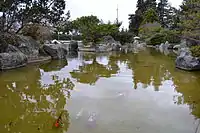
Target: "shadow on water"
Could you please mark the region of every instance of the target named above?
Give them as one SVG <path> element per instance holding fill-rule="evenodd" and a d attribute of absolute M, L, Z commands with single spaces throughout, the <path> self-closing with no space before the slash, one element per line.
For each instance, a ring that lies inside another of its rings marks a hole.
<path fill-rule="evenodd" d="M 0 123 L 0 133 L 13 132 L 22 132 L 20 133 L 27 132 L 34 133 L 38 132 L 51 133 L 58 132 L 58 130 L 62 130 L 67 131 L 69 126 L 69 116 L 68 112 L 65 108 L 67 99 L 70 98 L 70 91 L 74 89 L 74 85 L 69 78 L 63 79 L 59 79 L 59 76 L 53 75 L 51 84 L 41 84 L 40 80 L 41 76 L 38 66 L 28 66 L 28 67 L 1 73 L 0 74 L 0 87 L 1 85 L 0 94 L 0 105 L 1 109 L 0 118 L 1 118 Z M 63 113 L 62 117 L 63 123 L 63 128 L 58 129 L 54 127 L 54 123 L 62 111 Z"/>
<path fill-rule="evenodd" d="M 54 60 L 50 62 L 45 64 L 40 65 L 40 67 L 43 71 L 44 69 L 44 72 L 59 71 L 63 68 L 68 65 L 68 64 L 67 60 Z"/>

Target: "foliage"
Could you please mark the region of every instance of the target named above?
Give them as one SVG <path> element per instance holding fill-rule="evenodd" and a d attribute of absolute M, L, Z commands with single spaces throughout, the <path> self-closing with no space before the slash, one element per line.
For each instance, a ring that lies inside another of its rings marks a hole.
<path fill-rule="evenodd" d="M 191 50 L 193 56 L 196 57 L 200 57 L 200 45 L 196 45 L 198 46 L 192 46 L 190 50 Z"/>
<path fill-rule="evenodd" d="M 168 7 L 169 5 L 168 0 L 160 0 L 158 4 L 157 10 L 158 12 L 159 17 L 159 21 L 164 29 L 165 26 L 166 28 L 166 22 L 168 14 L 168 10 L 169 12 Z"/>
<path fill-rule="evenodd" d="M 147 44 L 150 45 L 155 45 L 153 46 L 158 45 L 159 45 L 164 42 L 166 41 L 164 41 L 165 39 L 165 35 L 161 33 L 157 33 L 155 34 L 150 38 L 147 40 Z"/>
<path fill-rule="evenodd" d="M 114 37 L 115 40 L 118 41 L 123 45 L 126 43 L 131 43 L 133 41 L 134 33 L 130 32 L 121 32 L 119 33 L 115 36 Z"/>
<path fill-rule="evenodd" d="M 158 23 L 150 23 L 148 24 L 142 25 L 139 30 L 140 35 L 143 40 L 144 40 L 151 37 L 153 35 L 160 32 L 162 29 L 161 25 Z"/>
<path fill-rule="evenodd" d="M 135 33 L 133 34 L 138 35 L 139 31 L 140 23 L 141 25 L 142 17 L 140 15 L 134 14 L 130 14 L 129 17 L 129 31 Z"/>
<path fill-rule="evenodd" d="M 3 16 L 0 18 L 1 30 L 1 31 L 6 32 L 13 30 L 15 31 L 18 30 L 19 32 L 20 27 L 22 27 L 27 24 L 31 22 L 32 23 L 52 24 L 55 24 L 61 19 L 65 9 L 65 0 L 33 0 L 4 0 L 4 1 L 0 6 L 0 11 L 3 12 Z"/>
<path fill-rule="evenodd" d="M 102 37 L 105 36 L 109 35 L 114 36 L 118 33 L 118 26 L 117 24 L 113 24 L 109 23 L 105 24 L 106 23 L 100 22 L 100 20 L 95 16 L 84 16 L 82 17 L 77 19 L 73 21 L 73 28 L 76 30 L 82 35 L 84 43 L 85 42 L 93 42 L 91 43 L 95 44 L 99 42 L 100 42 Z"/>
<path fill-rule="evenodd" d="M 143 24 L 147 23 L 151 23 L 159 21 L 158 20 L 158 16 L 155 9 L 151 8 L 149 9 L 145 12 L 145 13 L 143 17 L 143 23 L 142 21 Z"/>
<path fill-rule="evenodd" d="M 137 9 L 134 14 L 129 15 L 129 28 L 130 32 L 134 32 L 135 35 L 138 35 L 139 32 L 139 28 L 143 22 L 144 21 L 144 14 L 146 14 L 145 17 L 147 17 L 146 20 L 150 21 L 155 20 L 155 16 L 150 15 L 153 14 L 155 14 L 156 8 L 156 4 L 157 6 L 156 0 L 138 0 L 137 3 Z M 154 18 L 149 18 L 152 17 Z"/>
<path fill-rule="evenodd" d="M 181 42 L 180 31 L 174 30 L 163 29 L 162 31 L 161 29 L 161 34 L 164 34 L 165 36 L 165 40 L 163 41 L 168 41 L 170 43 L 180 43 Z"/>
<path fill-rule="evenodd" d="M 162 28 L 158 29 L 156 29 L 149 31 L 147 31 L 147 35 L 145 37 L 146 40 L 149 40 L 147 41 L 148 43 L 146 44 L 153 45 L 160 45 L 161 43 L 165 43 L 167 41 L 170 43 L 179 43 L 181 42 L 181 38 L 179 37 L 180 33 L 179 31 L 174 30 L 170 30 Z M 143 35 L 145 35 L 144 33 Z M 153 34 L 150 34 L 151 33 Z"/>
<path fill-rule="evenodd" d="M 184 0 L 183 5 L 181 7 L 182 11 L 181 9 L 181 21 L 180 26 L 182 30 L 183 35 L 187 37 L 195 39 L 200 40 L 200 31 L 199 33 L 200 26 L 200 22 L 199 24 L 200 18 L 200 0 Z"/>

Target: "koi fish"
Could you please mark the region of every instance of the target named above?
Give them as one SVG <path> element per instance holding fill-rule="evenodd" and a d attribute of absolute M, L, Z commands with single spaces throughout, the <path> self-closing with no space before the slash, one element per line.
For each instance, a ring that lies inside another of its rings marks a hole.
<path fill-rule="evenodd" d="M 54 124 L 55 127 L 58 128 L 62 126 L 62 116 L 63 112 L 62 111 L 58 118 Z"/>

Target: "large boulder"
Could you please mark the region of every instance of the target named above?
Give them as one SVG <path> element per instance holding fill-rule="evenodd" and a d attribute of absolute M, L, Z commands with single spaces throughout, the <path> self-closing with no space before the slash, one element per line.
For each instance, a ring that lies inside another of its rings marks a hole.
<path fill-rule="evenodd" d="M 168 50 L 169 46 L 169 43 L 167 42 L 165 43 L 161 43 L 160 47 L 159 45 L 159 49 L 163 54 L 164 51 Z"/>
<path fill-rule="evenodd" d="M 39 52 L 40 44 L 33 39 L 32 37 L 24 36 L 17 36 L 19 37 L 18 41 L 18 45 L 17 48 L 28 57 L 29 60 L 36 59 L 38 58 L 39 54 Z"/>
<path fill-rule="evenodd" d="M 10 45 L 8 45 L 4 53 L 0 53 L 0 69 L 3 70 L 11 69 L 21 67 L 26 65 L 28 61 L 28 59 L 26 55 L 24 54 L 14 46 Z"/>
<path fill-rule="evenodd" d="M 104 36 L 100 44 L 96 46 L 96 51 L 98 52 L 102 52 L 115 51 L 119 51 L 121 47 L 121 43 L 119 41 L 115 41 L 113 37 L 111 36 Z"/>
<path fill-rule="evenodd" d="M 108 52 L 113 50 L 111 46 L 109 45 L 104 44 L 100 44 L 96 46 L 96 52 Z"/>
<path fill-rule="evenodd" d="M 200 70 L 200 58 L 194 57 L 192 55 L 189 49 L 190 48 L 182 48 L 179 53 L 181 54 L 177 57 L 176 62 L 176 66 L 177 68 L 189 71 L 196 70 Z"/>
<path fill-rule="evenodd" d="M 19 35 L 13 34 L 4 33 L 6 34 L 0 34 L 0 53 L 8 52 L 7 50 L 6 52 L 8 45 L 12 45 L 14 46 L 24 54 L 29 58 L 27 59 L 31 59 L 30 60 L 34 58 L 34 59 L 38 57 L 39 55 L 39 43 L 38 43 L 31 37 Z"/>
<path fill-rule="evenodd" d="M 43 47 L 44 51 L 50 56 L 53 58 L 51 59 L 66 59 L 68 47 L 66 45 L 62 44 L 45 44 Z"/>

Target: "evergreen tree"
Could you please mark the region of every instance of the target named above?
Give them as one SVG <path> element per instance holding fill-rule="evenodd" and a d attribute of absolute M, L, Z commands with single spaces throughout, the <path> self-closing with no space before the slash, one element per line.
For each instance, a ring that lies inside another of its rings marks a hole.
<path fill-rule="evenodd" d="M 144 4 L 144 0 L 138 0 L 137 3 L 137 11 L 136 9 L 135 14 L 130 14 L 129 17 L 129 31 L 130 31 L 136 34 L 137 35 L 138 35 L 138 31 L 141 23 L 142 23 L 142 16 L 145 11 Z"/>
<path fill-rule="evenodd" d="M 160 0 L 158 4 L 157 10 L 158 12 L 159 20 L 163 28 L 164 27 L 168 27 L 166 25 L 167 17 L 169 12 L 168 5 L 168 0 Z"/>
<path fill-rule="evenodd" d="M 183 35 L 191 40 L 193 39 L 194 41 L 195 43 L 195 41 L 199 43 L 200 41 L 196 41 L 199 40 L 200 40 L 200 31 L 199 33 L 200 29 L 200 0 L 184 0 L 182 5 L 181 8 L 182 9 L 181 12 L 181 28 L 183 32 Z"/>
<path fill-rule="evenodd" d="M 151 8 L 155 10 L 156 10 L 157 3 L 156 0 L 146 0 L 144 3 L 145 11 L 146 11 Z"/>
<path fill-rule="evenodd" d="M 149 21 L 150 22 L 154 20 L 158 20 L 154 18 L 156 17 L 157 17 L 156 6 L 157 5 L 156 0 L 138 0 L 137 3 L 137 9 L 134 14 L 129 15 L 129 30 L 133 32 L 137 35 L 138 35 L 139 29 L 139 28 L 144 21 L 144 17 L 146 17 L 145 14 L 150 14 L 148 15 L 147 15 L 149 20 L 145 20 L 145 21 Z M 152 16 L 152 14 L 155 14 L 155 16 Z M 153 18 L 149 18 L 151 15 Z"/>

